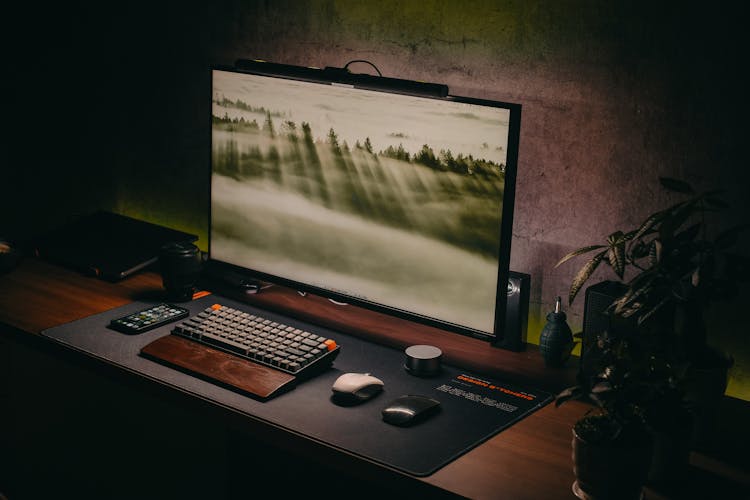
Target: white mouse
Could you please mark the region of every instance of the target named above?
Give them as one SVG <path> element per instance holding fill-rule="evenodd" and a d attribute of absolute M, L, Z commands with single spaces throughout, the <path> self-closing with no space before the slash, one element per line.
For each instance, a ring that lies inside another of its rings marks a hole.
<path fill-rule="evenodd" d="M 360 401 L 364 401 L 376 395 L 382 391 L 384 385 L 383 381 L 367 373 L 345 373 L 338 377 L 331 388 L 335 397 L 345 399 Z"/>

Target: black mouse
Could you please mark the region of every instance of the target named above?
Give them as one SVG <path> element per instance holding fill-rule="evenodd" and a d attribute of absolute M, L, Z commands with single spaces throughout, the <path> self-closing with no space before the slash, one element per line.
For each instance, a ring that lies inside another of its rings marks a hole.
<path fill-rule="evenodd" d="M 430 397 L 419 395 L 404 395 L 394 400 L 383 409 L 382 414 L 383 420 L 388 423 L 399 426 L 410 426 L 422 421 L 437 413 L 441 409 L 440 402 Z"/>

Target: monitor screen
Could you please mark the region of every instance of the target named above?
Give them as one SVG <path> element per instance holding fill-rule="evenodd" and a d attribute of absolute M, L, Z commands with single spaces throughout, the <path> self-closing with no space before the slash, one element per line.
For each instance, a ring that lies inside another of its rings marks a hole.
<path fill-rule="evenodd" d="M 274 282 L 461 333 L 486 337 L 501 336 L 507 284 L 515 174 L 520 118 L 520 105 L 451 96 L 435 97 L 385 90 L 362 89 L 357 86 L 231 69 L 212 69 L 211 186 L 209 261 Z"/>

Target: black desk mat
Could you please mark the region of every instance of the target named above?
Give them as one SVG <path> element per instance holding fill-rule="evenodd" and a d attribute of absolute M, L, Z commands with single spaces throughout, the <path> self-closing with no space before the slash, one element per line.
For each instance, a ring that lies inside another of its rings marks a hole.
<path fill-rule="evenodd" d="M 43 331 L 43 335 L 63 344 L 207 399 L 335 447 L 415 476 L 429 475 L 459 456 L 551 401 L 552 396 L 545 392 L 493 380 L 444 364 L 442 374 L 433 378 L 417 378 L 403 370 L 404 351 L 371 343 L 346 334 L 302 322 L 225 298 L 211 295 L 185 305 L 194 314 L 217 302 L 333 338 L 342 348 L 331 369 L 266 402 L 258 401 L 141 357 L 138 353 L 142 347 L 169 332 L 172 324 L 136 336 L 122 334 L 106 327 L 110 320 L 153 304 L 145 302 L 136 302 L 80 320 Z M 404 394 L 421 394 L 440 400 L 442 408 L 439 414 L 411 427 L 397 427 L 382 421 L 381 411 L 392 400 Z M 331 399 L 331 385 L 344 372 L 367 372 L 385 381 L 384 391 L 374 398 L 358 406 L 337 406 Z"/>

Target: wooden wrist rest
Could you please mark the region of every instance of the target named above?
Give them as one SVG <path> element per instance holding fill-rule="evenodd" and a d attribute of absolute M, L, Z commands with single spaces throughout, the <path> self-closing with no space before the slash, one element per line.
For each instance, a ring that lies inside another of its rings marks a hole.
<path fill-rule="evenodd" d="M 140 354 L 144 357 L 230 389 L 235 390 L 254 398 L 264 400 L 294 387 L 296 380 L 295 376 L 236 356 L 190 340 L 179 336 L 170 334 L 153 341 L 141 349 Z"/>

